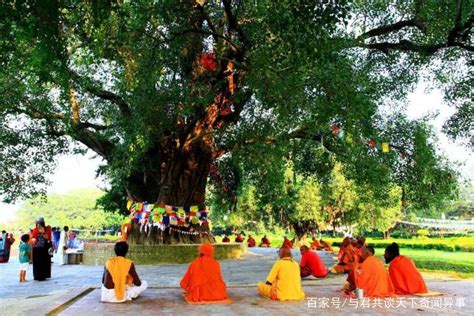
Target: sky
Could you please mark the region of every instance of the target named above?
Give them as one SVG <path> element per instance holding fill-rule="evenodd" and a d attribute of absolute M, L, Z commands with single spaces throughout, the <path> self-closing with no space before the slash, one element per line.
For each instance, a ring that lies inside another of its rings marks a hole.
<path fill-rule="evenodd" d="M 442 94 L 440 90 L 425 91 L 426 86 L 423 84 L 419 84 L 415 91 L 409 95 L 409 103 L 406 110 L 407 116 L 412 119 L 416 119 L 421 117 L 430 113 L 439 113 L 437 117 L 431 121 L 437 133 L 439 140 L 439 145 L 444 154 L 452 161 L 457 161 L 464 165 L 460 169 L 463 178 L 471 183 L 474 181 L 474 155 L 466 147 L 454 143 L 447 138 L 441 131 L 442 125 L 446 120 L 455 111 L 442 102 Z M 56 193 L 63 194 L 75 189 L 82 188 L 98 188 L 103 187 L 103 182 L 95 178 L 96 170 L 101 161 L 92 154 L 84 156 L 73 155 L 63 156 L 59 158 L 57 167 L 51 178 L 52 184 L 48 191 L 51 193 Z M 21 202 L 14 205 L 0 203 L 0 223 L 6 223 L 15 219 L 15 213 L 21 205 Z"/>

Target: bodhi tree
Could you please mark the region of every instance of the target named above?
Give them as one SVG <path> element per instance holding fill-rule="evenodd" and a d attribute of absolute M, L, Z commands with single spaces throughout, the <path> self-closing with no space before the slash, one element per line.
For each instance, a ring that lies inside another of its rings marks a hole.
<path fill-rule="evenodd" d="M 91 150 L 104 160 L 97 173 L 106 178 L 110 184 L 101 203 L 108 209 L 125 209 L 126 197 L 141 201 L 160 201 L 170 205 L 195 205 L 204 203 L 209 171 L 224 164 L 225 158 L 259 157 L 273 161 L 293 153 L 292 159 L 298 155 L 295 147 L 305 147 L 304 142 L 317 142 L 323 151 L 318 162 L 324 165 L 330 155 L 343 161 L 354 176 L 370 165 L 381 170 L 384 177 L 396 176 L 399 181 L 410 180 L 405 193 L 408 198 L 416 185 L 435 181 L 420 181 L 419 174 L 410 174 L 427 156 L 433 170 L 440 170 L 432 145 L 422 152 L 414 143 L 425 143 L 429 135 L 421 133 L 414 139 L 410 130 L 401 129 L 394 139 L 388 132 L 392 123 L 399 122 L 400 112 L 395 111 L 390 122 L 378 110 L 388 102 L 401 104 L 423 71 L 446 90 L 446 98 L 461 110 L 446 126 L 454 136 L 467 136 L 459 126 L 472 126 L 470 90 L 472 58 L 472 2 L 465 0 L 439 2 L 426 0 L 361 2 L 357 1 L 230 1 L 185 0 L 181 1 L 94 1 L 27 0 L 0 2 L 0 165 L 0 193 L 7 202 L 44 192 L 57 155 Z M 385 156 L 367 140 L 395 142 Z M 364 181 L 378 182 L 380 177 L 371 172 L 361 177 Z M 197 236 L 182 242 L 202 240 Z M 406 159 L 400 163 L 399 155 L 401 151 Z M 455 182 L 455 175 L 444 181 Z"/>

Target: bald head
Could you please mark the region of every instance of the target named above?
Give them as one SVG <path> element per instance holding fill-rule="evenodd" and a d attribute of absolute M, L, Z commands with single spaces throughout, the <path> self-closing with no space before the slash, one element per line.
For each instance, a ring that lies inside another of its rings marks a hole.
<path fill-rule="evenodd" d="M 292 257 L 291 252 L 291 250 L 290 249 L 286 247 L 282 247 L 281 249 L 280 247 L 279 255 L 280 253 L 280 258 L 290 257 L 290 258 Z"/>

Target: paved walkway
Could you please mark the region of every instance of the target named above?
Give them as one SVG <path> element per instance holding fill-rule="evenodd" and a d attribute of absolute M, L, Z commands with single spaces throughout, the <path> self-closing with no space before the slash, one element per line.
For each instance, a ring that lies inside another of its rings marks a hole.
<path fill-rule="evenodd" d="M 272 265 L 277 258 L 277 250 L 272 248 L 253 248 L 242 259 L 221 261 L 221 266 L 225 280 L 229 287 L 229 294 L 236 303 L 229 305 L 185 305 L 180 295 L 179 282 L 189 264 L 163 265 L 137 265 L 137 271 L 141 278 L 149 283 L 150 288 L 136 303 L 118 304 L 99 304 L 99 291 L 95 290 L 80 299 L 63 311 L 65 315 L 111 314 L 115 313 L 126 314 L 140 311 L 169 314 L 180 314 L 184 311 L 191 314 L 290 314 L 313 312 L 321 312 L 321 308 L 308 308 L 308 302 L 312 305 L 320 303 L 319 299 L 328 298 L 331 302 L 345 299 L 335 292 L 344 282 L 345 276 L 331 276 L 322 280 L 305 280 L 303 283 L 307 296 L 318 298 L 312 301 L 306 301 L 281 305 L 256 296 L 256 283 L 265 279 Z M 18 283 L 18 264 L 14 257 L 9 264 L 0 264 L 0 315 L 44 314 L 55 306 L 58 306 L 70 300 L 87 288 L 98 288 L 103 272 L 103 266 L 69 265 L 64 267 L 53 263 L 51 280 L 42 282 L 32 281 L 22 284 Z M 465 304 L 474 309 L 474 283 L 470 281 L 462 281 L 445 282 L 437 281 L 428 283 L 432 290 L 448 293 L 453 300 L 453 304 L 462 305 L 459 299 L 465 294 Z M 328 268 L 334 263 L 332 256 L 324 252 L 318 252 Z M 339 309 L 329 305 L 325 310 L 337 313 Z M 296 260 L 300 260 L 300 252 L 294 249 L 293 254 Z M 373 312 L 386 314 L 387 311 L 369 309 Z M 31 265 L 26 278 L 32 279 Z M 462 312 L 462 309 L 451 309 L 455 313 Z M 362 309 L 354 309 L 354 313 L 364 312 Z M 281 310 L 279 306 L 284 306 L 286 310 Z"/>

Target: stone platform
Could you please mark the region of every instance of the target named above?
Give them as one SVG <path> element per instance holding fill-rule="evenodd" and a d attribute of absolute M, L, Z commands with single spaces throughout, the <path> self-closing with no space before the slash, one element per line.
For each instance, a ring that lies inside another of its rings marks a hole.
<path fill-rule="evenodd" d="M 180 244 L 178 245 L 134 245 L 130 247 L 127 257 L 135 262 L 136 265 L 156 264 L 165 263 L 187 263 L 191 262 L 197 257 L 199 244 Z M 114 249 L 114 243 L 97 243 L 89 242 L 85 244 L 83 259 L 83 263 L 89 265 L 104 265 L 107 259 L 115 256 Z M 247 251 L 246 243 L 217 243 L 213 244 L 215 251 L 214 257 L 218 260 L 233 259 L 240 259 Z"/>
<path fill-rule="evenodd" d="M 96 289 L 62 310 L 56 311 L 60 315 L 305 315 L 309 314 L 338 315 L 434 315 L 471 315 L 474 308 L 473 293 L 466 291 L 472 283 L 462 282 L 430 282 L 429 286 L 432 290 L 445 292 L 445 296 L 421 298 L 423 297 L 406 296 L 389 299 L 366 299 L 362 301 L 346 298 L 337 292 L 341 285 L 325 285 L 314 280 L 312 285 L 305 281 L 304 289 L 307 298 L 301 301 L 293 302 L 283 302 L 273 301 L 261 297 L 257 294 L 256 285 L 248 286 L 232 286 L 228 288 L 228 295 L 233 300 L 233 304 L 189 305 L 183 300 L 181 288 L 152 288 L 145 291 L 142 296 L 133 301 L 120 304 L 106 303 L 100 303 L 100 290 Z"/>

